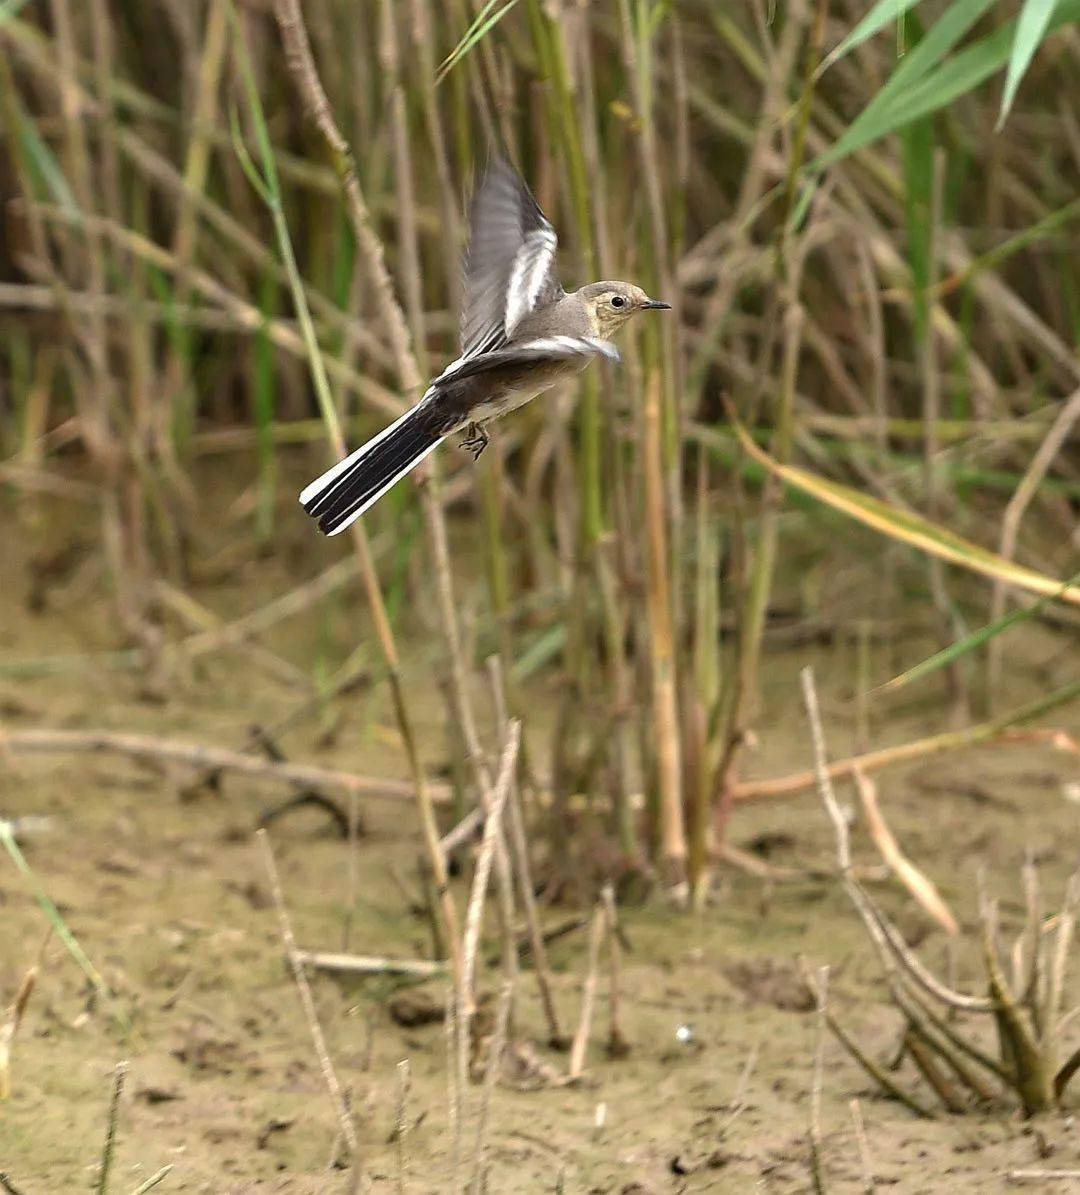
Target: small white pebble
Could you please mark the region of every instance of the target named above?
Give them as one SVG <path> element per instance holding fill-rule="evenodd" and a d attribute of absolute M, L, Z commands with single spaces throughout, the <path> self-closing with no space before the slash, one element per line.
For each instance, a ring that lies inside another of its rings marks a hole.
<path fill-rule="evenodd" d="M 682 1044 L 688 1044 L 694 1041 L 695 1035 L 693 1027 L 688 1024 L 680 1024 L 676 1029 L 675 1034 L 676 1040 Z"/>

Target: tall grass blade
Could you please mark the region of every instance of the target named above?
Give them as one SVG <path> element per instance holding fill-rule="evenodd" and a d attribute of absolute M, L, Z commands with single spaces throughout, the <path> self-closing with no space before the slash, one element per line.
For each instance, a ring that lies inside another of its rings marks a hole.
<path fill-rule="evenodd" d="M 940 64 L 936 65 L 987 10 L 991 0 L 958 0 L 901 63 L 890 79 L 836 143 L 811 164 L 811 169 L 820 170 L 907 124 L 944 107 L 978 86 L 1007 63 L 1014 42 L 1017 22 L 1013 20 Z M 1080 18 L 1080 0 L 1061 0 L 1054 12 L 1046 33 Z"/>
<path fill-rule="evenodd" d="M 844 40 L 825 56 L 816 73 L 818 77 L 837 61 L 900 17 L 916 4 L 920 0 L 879 0 L 848 35 Z"/>
<path fill-rule="evenodd" d="M 1069 585 L 1063 587 L 1061 581 L 1015 563 L 966 540 L 916 514 L 904 511 L 884 501 L 871 497 L 840 483 L 824 478 L 795 466 L 781 464 L 760 448 L 731 412 L 729 416 L 745 452 L 782 480 L 835 510 L 894 540 L 972 571 L 1039 594 L 1080 606 L 1080 587 Z"/>
<path fill-rule="evenodd" d="M 39 906 L 72 958 L 89 981 L 97 995 L 110 1009 L 116 1021 L 125 1033 L 135 1033 L 129 1018 L 117 1008 L 111 992 L 103 979 L 68 926 L 59 910 L 46 892 L 22 852 L 14 836 L 9 822 L 0 818 L 0 841 L 17 869 L 22 874 Z"/>
<path fill-rule="evenodd" d="M 1028 69 L 1035 52 L 1046 34 L 1058 0 L 1026 0 L 1016 23 L 1016 31 L 1008 63 L 1005 86 L 996 131 L 1000 131 L 1004 125 L 1012 106 L 1020 84 Z"/>
<path fill-rule="evenodd" d="M 495 12 L 497 0 L 488 0 L 477 15 L 461 40 L 439 66 L 435 79 L 436 83 L 441 82 L 453 67 L 459 63 L 517 4 L 519 0 L 509 0 Z"/>
<path fill-rule="evenodd" d="M 49 146 L 40 135 L 34 122 L 21 109 L 18 113 L 19 125 L 19 135 L 28 165 L 43 196 L 48 195 L 60 208 L 69 213 L 78 213 L 78 206 L 63 170 Z"/>
<path fill-rule="evenodd" d="M 1080 583 L 1080 571 L 1068 579 L 1056 593 L 1044 595 L 1031 605 L 1015 609 L 999 619 L 971 633 L 879 686 L 877 692 L 894 691 L 923 678 L 979 649 L 991 640 L 1015 625 L 1036 616 L 1053 600 L 1060 599 L 1069 588 Z"/>

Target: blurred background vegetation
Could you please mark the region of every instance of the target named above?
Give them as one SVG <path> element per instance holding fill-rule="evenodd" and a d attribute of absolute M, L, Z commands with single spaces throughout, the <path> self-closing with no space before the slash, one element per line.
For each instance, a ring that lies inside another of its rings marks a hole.
<path fill-rule="evenodd" d="M 350 159 L 329 149 L 287 64 L 273 3 L 264 0 L 0 0 L 0 470 L 6 534 L 28 537 L 41 578 L 80 540 L 113 604 L 115 641 L 97 663 L 137 671 L 159 699 L 206 653 L 251 643 L 286 616 L 311 620 L 313 653 L 257 661 L 309 689 L 301 713 L 317 715 L 362 672 L 390 679 L 401 739 L 418 782 L 444 743 L 417 742 L 409 705 L 433 674 L 444 681 L 453 788 L 464 813 L 487 707 L 484 660 L 499 659 L 512 712 L 524 716 L 523 778 L 542 803 L 556 859 L 569 858 L 569 828 L 584 804 L 630 874 L 656 863 L 701 896 L 719 855 L 754 728 L 767 714 L 768 648 L 831 641 L 847 652 L 860 746 L 888 733 L 890 701 L 933 700 L 955 731 L 995 734 L 1075 696 L 1075 676 L 1018 688 L 1002 619 L 1036 616 L 1075 647 L 1080 508 L 1080 5 L 969 0 L 882 3 L 679 0 L 443 0 L 305 0 L 313 61 L 355 165 L 357 192 L 342 189 Z M 324 362 L 332 407 L 350 445 L 360 442 L 416 397 L 407 391 L 454 357 L 464 211 L 473 178 L 493 145 L 506 146 L 559 231 L 565 284 L 630 277 L 676 308 L 625 345 L 623 367 L 591 371 L 576 393 L 555 393 L 502 423 L 479 465 L 448 448 L 427 488 L 400 485 L 364 519 L 354 558 L 315 537 L 294 495 L 327 462 L 327 420 L 309 371 Z M 197 596 L 209 571 L 269 555 L 285 562 L 293 582 L 275 593 L 250 584 L 241 622 L 222 625 Z M 870 691 L 934 651 L 959 643 L 921 690 L 886 700 Z M 381 249 L 395 288 L 377 273 Z"/>

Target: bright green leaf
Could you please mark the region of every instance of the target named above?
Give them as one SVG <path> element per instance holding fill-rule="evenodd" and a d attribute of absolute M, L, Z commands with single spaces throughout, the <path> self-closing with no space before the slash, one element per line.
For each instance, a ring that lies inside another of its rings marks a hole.
<path fill-rule="evenodd" d="M 903 103 L 914 87 L 931 73 L 933 69 L 987 11 L 993 0 L 956 0 L 901 61 L 890 78 L 834 146 L 819 157 L 813 165 L 817 170 L 824 167 L 899 127 L 894 115 L 897 106 Z"/>
<path fill-rule="evenodd" d="M 445 75 L 479 43 L 495 25 L 514 8 L 519 0 L 508 0 L 501 8 L 494 12 L 497 0 L 488 0 L 480 11 L 461 40 L 444 60 L 436 73 L 436 82 L 441 82 Z"/>
<path fill-rule="evenodd" d="M 1046 34 L 1057 0 L 1026 0 L 1016 25 L 1016 32 L 1010 56 L 1000 113 L 996 128 L 1000 130 L 1004 125 L 1020 84 L 1036 51 Z"/>
<path fill-rule="evenodd" d="M 943 107 L 972 90 L 1005 65 L 1015 38 L 1016 22 L 1010 22 L 951 57 L 935 69 L 927 69 L 927 58 L 940 59 L 941 53 L 929 54 L 925 48 L 932 42 L 938 51 L 944 41 L 948 50 L 962 34 L 987 7 L 986 0 L 976 0 L 971 4 L 954 5 L 907 57 L 884 87 L 834 146 L 813 162 L 812 169 L 822 169 L 879 138 Z M 1059 0 L 1048 27 L 1048 33 L 1069 22 L 1080 20 L 1080 0 Z M 964 29 L 954 21 L 946 38 L 939 37 L 940 26 L 961 6 L 966 8 Z"/>
<path fill-rule="evenodd" d="M 900 18 L 905 12 L 916 4 L 919 0 L 881 0 L 868 12 L 847 37 L 825 57 L 816 73 L 819 76 L 833 64 L 888 25 Z"/>

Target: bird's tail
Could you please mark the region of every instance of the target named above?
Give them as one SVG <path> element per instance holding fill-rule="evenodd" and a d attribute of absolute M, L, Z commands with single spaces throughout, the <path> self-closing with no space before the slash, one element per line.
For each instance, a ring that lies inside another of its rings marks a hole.
<path fill-rule="evenodd" d="M 400 479 L 422 461 L 445 438 L 435 428 L 427 403 L 423 400 L 358 449 L 307 486 L 299 496 L 306 513 L 317 519 L 320 530 L 328 535 L 338 534 L 358 518 Z"/>

